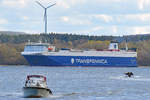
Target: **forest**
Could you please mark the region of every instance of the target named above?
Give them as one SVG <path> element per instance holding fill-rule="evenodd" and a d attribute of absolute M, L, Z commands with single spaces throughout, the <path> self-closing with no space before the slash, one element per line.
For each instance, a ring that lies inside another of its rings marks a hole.
<path fill-rule="evenodd" d="M 136 48 L 137 50 L 138 56 L 137 58 L 139 67 L 140 66 L 150 66 L 150 36 L 149 34 L 145 35 L 139 35 L 113 36 L 94 36 L 84 35 L 68 34 L 51 33 L 47 34 L 12 34 L 14 35 L 6 34 L 0 34 L 0 65 L 28 65 L 27 61 L 25 60 L 23 56 L 21 56 L 21 53 L 24 49 L 25 44 L 29 41 L 32 42 L 38 42 L 40 41 L 49 43 L 53 44 L 58 48 L 68 48 L 87 49 L 107 49 L 109 44 L 111 41 L 115 41 L 119 42 L 119 48 L 124 49 L 125 47 L 125 42 L 129 43 L 128 44 L 128 48 Z"/>

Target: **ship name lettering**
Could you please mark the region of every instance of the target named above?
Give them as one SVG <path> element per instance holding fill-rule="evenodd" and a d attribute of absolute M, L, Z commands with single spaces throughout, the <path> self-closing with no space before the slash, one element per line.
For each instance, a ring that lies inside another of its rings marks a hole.
<path fill-rule="evenodd" d="M 76 63 L 88 63 L 86 64 L 90 63 L 94 63 L 92 64 L 96 63 L 100 63 L 104 64 L 108 63 L 106 59 L 75 59 Z"/>

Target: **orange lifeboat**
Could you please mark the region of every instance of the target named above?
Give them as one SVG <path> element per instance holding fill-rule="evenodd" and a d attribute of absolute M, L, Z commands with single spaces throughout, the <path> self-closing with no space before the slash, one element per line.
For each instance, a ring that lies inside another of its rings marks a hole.
<path fill-rule="evenodd" d="M 54 49 L 52 48 L 48 48 L 49 51 L 52 51 Z"/>

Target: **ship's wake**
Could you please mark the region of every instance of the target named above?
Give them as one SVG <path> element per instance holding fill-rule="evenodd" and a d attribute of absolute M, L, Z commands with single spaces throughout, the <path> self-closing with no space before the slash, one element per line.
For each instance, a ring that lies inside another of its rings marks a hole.
<path fill-rule="evenodd" d="M 138 81 L 150 81 L 150 78 L 146 78 L 142 76 L 135 76 L 131 77 L 123 76 L 118 76 L 114 77 L 110 77 L 110 79 L 125 80 Z"/>
<path fill-rule="evenodd" d="M 0 97 L 22 97 L 23 95 L 23 93 L 17 92 L 11 93 L 13 92 L 2 92 L 1 94 L 0 92 Z"/>

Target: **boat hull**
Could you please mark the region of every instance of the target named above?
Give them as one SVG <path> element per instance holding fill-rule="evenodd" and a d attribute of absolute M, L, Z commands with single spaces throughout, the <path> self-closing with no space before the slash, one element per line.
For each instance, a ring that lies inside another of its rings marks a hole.
<path fill-rule="evenodd" d="M 33 87 L 23 87 L 24 97 L 29 98 L 35 98 L 48 97 L 50 95 L 52 95 L 52 91 L 51 93 L 50 89 L 45 88 Z"/>
<path fill-rule="evenodd" d="M 42 55 L 23 55 L 31 66 L 84 66 L 91 67 L 89 66 L 94 67 L 94 66 L 97 67 L 135 67 L 137 66 L 137 62 L 136 57 L 115 57 L 99 56 L 58 56 Z"/>

